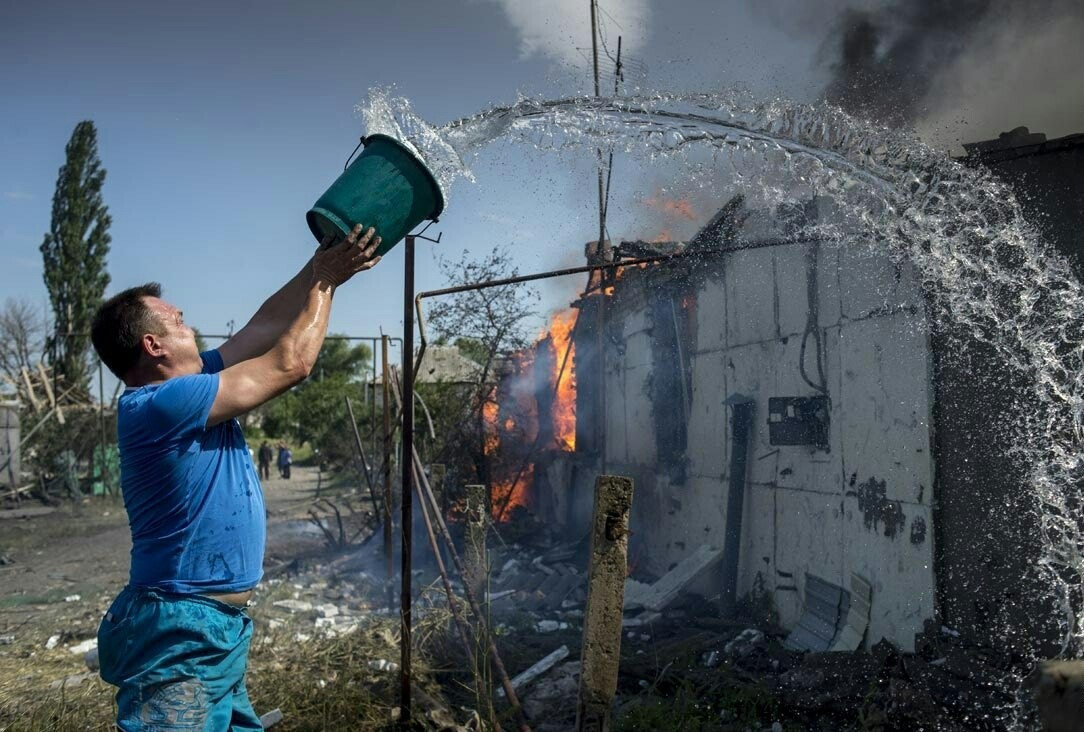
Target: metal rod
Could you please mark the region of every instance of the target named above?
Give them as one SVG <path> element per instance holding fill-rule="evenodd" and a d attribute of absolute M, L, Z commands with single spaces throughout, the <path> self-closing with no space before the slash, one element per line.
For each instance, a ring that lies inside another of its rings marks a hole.
<path fill-rule="evenodd" d="M 423 476 L 418 474 L 415 487 L 418 492 L 419 501 L 428 539 L 446 594 L 455 625 L 474 678 L 476 688 L 479 695 L 484 693 L 482 686 L 479 668 L 470 640 L 470 634 L 459 601 L 451 585 L 450 578 L 440 550 L 422 491 L 422 484 Z"/>
<path fill-rule="evenodd" d="M 370 403 L 370 418 L 371 450 L 374 457 L 378 454 L 377 433 L 377 414 L 375 406 L 375 398 L 377 379 L 377 338 L 373 337 L 372 342 L 371 360 L 372 368 L 372 378 L 371 382 L 372 396 Z"/>
<path fill-rule="evenodd" d="M 430 509 L 454 565 L 463 582 L 464 595 L 484 634 L 490 650 L 492 663 L 511 706 L 516 714 L 521 732 L 531 732 L 530 728 L 500 655 L 488 623 L 488 618 L 472 588 L 465 565 L 456 548 L 448 528 L 424 471 L 421 459 L 416 449 L 412 447 L 409 457 L 404 451 L 404 462 L 410 461 L 415 467 L 423 511 Z M 401 410 L 405 401 L 405 385 L 397 381 L 392 387 Z"/>
<path fill-rule="evenodd" d="M 414 278 L 415 238 L 408 235 L 405 240 L 403 339 L 404 396 L 401 409 L 403 458 L 402 462 L 401 529 L 402 534 L 401 561 L 401 613 L 400 724 L 403 729 L 411 730 L 411 662 L 412 640 L 411 634 L 412 570 L 412 500 L 413 466 L 410 457 L 413 452 L 413 361 L 414 315 L 412 307 L 414 299 Z"/>
<path fill-rule="evenodd" d="M 615 270 L 633 266 L 683 260 L 693 257 L 702 257 L 739 251 L 777 246 L 792 245 L 808 242 L 794 239 L 786 240 L 767 240 L 724 248 L 711 248 L 688 250 L 647 257 L 623 260 L 605 264 L 585 265 L 469 284 L 420 292 L 415 299 L 422 299 L 467 291 L 483 289 L 582 273 L 604 270 Z"/>
<path fill-rule="evenodd" d="M 412 450 L 413 461 L 416 465 L 420 481 L 420 487 L 424 489 L 424 498 L 432 508 L 433 513 L 455 567 L 463 581 L 464 594 L 485 635 L 490 651 L 492 663 L 505 694 L 517 718 L 519 729 L 523 732 L 532 732 L 525 714 L 500 655 L 486 617 L 478 599 L 473 593 L 463 561 L 459 555 L 424 472 L 417 451 Z"/>
<path fill-rule="evenodd" d="M 361 465 L 373 506 L 374 516 L 382 509 L 377 501 L 369 466 L 364 452 L 362 439 L 358 430 L 350 399 L 347 395 L 345 400 L 358 454 L 360 459 Z"/>
<path fill-rule="evenodd" d="M 384 432 L 383 449 L 384 515 L 384 538 L 383 547 L 386 571 L 386 579 L 389 583 L 394 576 L 393 549 L 393 492 L 391 467 L 392 463 L 392 442 L 393 428 L 391 422 L 389 348 L 388 338 L 385 334 L 382 338 L 382 358 L 383 428 Z"/>
<path fill-rule="evenodd" d="M 630 266 L 677 261 L 692 257 L 703 257 L 737 251 L 803 243 L 796 239 L 758 241 L 725 248 L 708 248 L 682 251 L 663 255 L 630 259 L 612 263 L 582 266 L 542 272 L 426 291 L 417 294 L 415 300 L 415 309 L 417 314 L 419 330 L 419 351 L 414 363 L 419 364 L 427 346 L 427 339 L 424 315 L 421 303 L 424 298 L 454 294 L 461 292 L 478 290 L 570 275 L 611 269 L 615 270 Z M 587 290 L 582 294 L 587 294 L 594 290 Z"/>

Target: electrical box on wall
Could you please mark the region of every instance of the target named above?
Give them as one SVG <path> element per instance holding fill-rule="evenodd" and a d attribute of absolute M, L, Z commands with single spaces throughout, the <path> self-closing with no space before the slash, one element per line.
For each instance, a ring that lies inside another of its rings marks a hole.
<path fill-rule="evenodd" d="M 807 445 L 828 448 L 830 399 L 825 395 L 809 397 L 769 397 L 769 444 L 776 446 Z"/>

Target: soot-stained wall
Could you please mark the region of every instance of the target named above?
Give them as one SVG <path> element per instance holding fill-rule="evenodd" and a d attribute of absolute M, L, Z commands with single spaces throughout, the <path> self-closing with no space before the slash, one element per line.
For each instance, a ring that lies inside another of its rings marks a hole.
<path fill-rule="evenodd" d="M 885 636 L 907 650 L 914 647 L 914 636 L 935 612 L 933 505 L 934 466 L 931 451 L 931 360 L 924 302 L 910 269 L 872 252 L 862 243 L 817 245 L 816 324 L 823 346 L 823 372 L 832 407 L 828 449 L 805 446 L 776 446 L 769 444 L 768 399 L 775 396 L 814 396 L 817 392 L 802 378 L 798 365 L 809 313 L 807 257 L 809 243 L 734 250 L 697 263 L 695 270 L 647 269 L 625 275 L 609 303 L 606 361 L 606 470 L 636 479 L 630 563 L 659 576 L 702 544 L 723 547 L 729 479 L 730 414 L 723 400 L 736 392 L 756 400 L 745 494 L 738 593 L 761 586 L 773 595 L 783 625 L 790 628 L 800 616 L 806 572 L 847 588 L 854 572 L 873 584 L 868 645 Z M 684 287 L 689 323 L 688 351 L 677 353 L 655 335 L 659 293 Z M 667 424 L 679 413 L 688 413 L 683 466 L 660 460 L 658 430 L 662 413 Z M 659 404 L 658 370 L 677 370 L 685 362 L 691 375 L 685 406 L 675 393 Z M 818 380 L 812 335 L 807 339 L 806 372 Z"/>

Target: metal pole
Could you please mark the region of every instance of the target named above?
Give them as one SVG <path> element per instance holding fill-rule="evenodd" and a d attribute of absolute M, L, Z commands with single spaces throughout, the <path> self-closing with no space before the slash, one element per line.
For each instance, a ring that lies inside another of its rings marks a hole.
<path fill-rule="evenodd" d="M 377 338 L 372 338 L 372 349 L 371 353 L 372 375 L 371 387 L 373 392 L 370 402 L 371 409 L 370 416 L 370 421 L 372 448 L 371 454 L 375 457 L 378 453 L 377 436 L 377 417 L 375 405 L 375 394 L 377 379 L 377 368 L 376 364 L 377 354 Z"/>
<path fill-rule="evenodd" d="M 361 465 L 373 506 L 373 512 L 374 516 L 381 510 L 377 501 L 368 462 L 363 449 L 363 443 L 356 422 L 349 396 L 345 396 L 345 401 Z"/>
<path fill-rule="evenodd" d="M 599 364 L 599 423 L 601 427 L 600 436 L 600 466 L 602 474 L 606 474 L 606 400 L 605 357 L 606 297 L 600 297 L 598 304 L 598 330 L 597 345 Z M 598 181 L 599 221 L 598 254 L 604 258 L 607 250 L 605 245 L 606 237 L 606 196 L 604 180 L 604 167 L 602 150 L 598 147 Z M 597 0 L 590 0 L 594 86 L 595 97 L 600 98 L 597 28 Z M 606 273 L 604 269 L 600 274 L 600 287 L 604 288 L 606 280 Z"/>
<path fill-rule="evenodd" d="M 390 401 L 389 344 L 388 335 L 382 336 L 382 355 L 383 425 L 384 434 L 383 445 L 384 520 L 384 542 L 383 547 L 387 582 L 390 583 L 394 576 L 393 547 L 393 514 L 392 457 L 392 433 Z M 389 589 L 389 604 L 393 603 L 393 595 Z"/>
<path fill-rule="evenodd" d="M 404 729 L 411 730 L 411 637 L 412 565 L 411 558 L 412 531 L 413 437 L 413 410 L 414 270 L 415 240 L 414 236 L 407 236 L 405 240 L 403 339 L 403 403 L 401 409 L 403 458 L 402 462 L 401 529 L 402 534 L 401 593 L 400 725 Z"/>

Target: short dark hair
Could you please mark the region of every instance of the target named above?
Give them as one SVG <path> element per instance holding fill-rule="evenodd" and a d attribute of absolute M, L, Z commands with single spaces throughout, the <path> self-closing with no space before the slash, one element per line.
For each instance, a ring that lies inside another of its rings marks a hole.
<path fill-rule="evenodd" d="M 100 358 L 115 376 L 121 379 L 138 364 L 141 351 L 141 343 L 144 333 L 161 333 L 161 325 L 156 316 L 144 302 L 144 297 L 161 297 L 161 285 L 155 281 L 122 291 L 108 300 L 97 311 L 92 322 L 91 336 L 94 347 Z"/>

